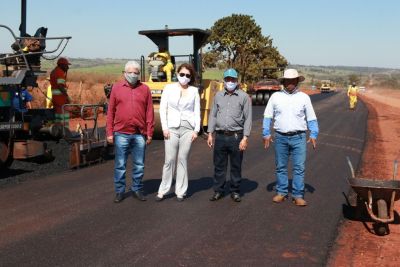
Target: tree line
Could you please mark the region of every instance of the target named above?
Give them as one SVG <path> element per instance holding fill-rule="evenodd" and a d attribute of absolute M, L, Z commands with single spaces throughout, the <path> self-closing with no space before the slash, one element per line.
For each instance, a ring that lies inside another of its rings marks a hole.
<path fill-rule="evenodd" d="M 251 82 L 260 79 L 263 75 L 263 69 L 272 69 L 277 71 L 270 73 L 271 78 L 277 78 L 280 74 L 279 69 L 285 68 L 288 64 L 287 60 L 280 53 L 277 48 L 273 44 L 273 39 L 269 36 L 264 36 L 259 25 L 258 26 L 252 16 L 239 14 L 233 14 L 230 16 L 224 17 L 216 21 L 210 30 L 211 34 L 208 40 L 208 45 L 207 50 L 203 55 L 203 67 L 208 68 L 225 68 L 232 67 L 238 70 L 240 74 L 240 78 L 241 82 Z"/>

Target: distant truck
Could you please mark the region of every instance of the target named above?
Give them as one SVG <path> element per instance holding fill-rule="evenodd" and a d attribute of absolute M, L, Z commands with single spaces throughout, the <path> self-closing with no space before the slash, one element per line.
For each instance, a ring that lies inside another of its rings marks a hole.
<path fill-rule="evenodd" d="M 323 93 L 328 93 L 333 91 L 333 86 L 331 81 L 329 80 L 323 80 L 321 81 L 320 92 Z"/>
<path fill-rule="evenodd" d="M 263 78 L 256 82 L 253 86 L 248 92 L 251 96 L 253 105 L 266 105 L 271 95 L 276 92 L 282 89 L 280 82 L 276 79 L 272 78 L 274 73 L 282 71 L 284 69 L 278 68 L 266 68 L 264 69 L 263 70 Z"/>

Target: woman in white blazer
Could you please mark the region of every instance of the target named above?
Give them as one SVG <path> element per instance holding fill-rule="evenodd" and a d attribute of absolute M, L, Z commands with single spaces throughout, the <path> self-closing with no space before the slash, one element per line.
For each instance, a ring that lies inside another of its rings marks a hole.
<path fill-rule="evenodd" d="M 183 201 L 188 187 L 188 179 L 187 162 L 192 142 L 196 139 L 200 130 L 200 98 L 198 88 L 193 86 L 196 74 L 192 65 L 186 63 L 179 66 L 177 70 L 177 74 L 178 82 L 166 85 L 161 96 L 160 109 L 160 116 L 164 138 L 165 148 L 165 162 L 163 168 L 162 180 L 156 198 L 157 202 L 163 200 L 165 195 L 170 191 L 174 174 L 176 168 L 176 175 L 175 192 L 178 201 Z"/>

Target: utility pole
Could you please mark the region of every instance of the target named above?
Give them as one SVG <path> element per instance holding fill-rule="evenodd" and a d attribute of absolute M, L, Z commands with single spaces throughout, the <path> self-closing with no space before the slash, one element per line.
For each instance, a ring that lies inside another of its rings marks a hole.
<path fill-rule="evenodd" d="M 21 23 L 19 28 L 20 32 L 20 37 L 22 37 L 26 36 L 26 18 L 27 4 L 26 0 L 21 0 Z"/>

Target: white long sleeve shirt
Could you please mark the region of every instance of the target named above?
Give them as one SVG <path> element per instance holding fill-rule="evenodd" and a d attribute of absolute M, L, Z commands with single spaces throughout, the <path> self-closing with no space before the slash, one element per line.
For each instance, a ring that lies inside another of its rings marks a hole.
<path fill-rule="evenodd" d="M 197 87 L 191 86 L 187 88 L 187 94 L 184 98 L 181 94 L 181 88 L 179 83 L 173 83 L 165 86 L 161 97 L 160 108 L 160 118 L 163 131 L 171 128 L 179 127 L 181 120 L 187 120 L 197 133 L 200 131 L 200 98 Z"/>

